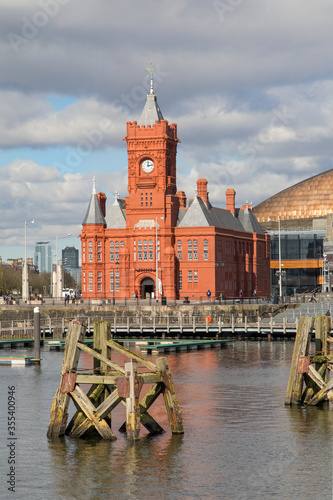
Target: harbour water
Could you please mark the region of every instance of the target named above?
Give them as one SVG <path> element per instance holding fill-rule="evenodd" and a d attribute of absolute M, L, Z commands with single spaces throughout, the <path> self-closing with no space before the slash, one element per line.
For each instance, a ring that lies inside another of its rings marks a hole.
<path fill-rule="evenodd" d="M 110 499 L 115 500 L 240 499 L 332 499 L 332 444 L 333 408 L 291 408 L 283 406 L 294 342 L 248 342 L 236 341 L 225 348 L 167 355 L 182 411 L 185 435 L 173 436 L 168 427 L 162 397 L 154 403 L 151 413 L 167 432 L 159 436 L 151 437 L 144 433 L 138 442 L 130 443 L 117 430 L 124 421 L 124 407 L 116 409 L 112 427 L 118 439 L 112 443 L 100 440 L 74 440 L 65 438 L 49 441 L 46 436 L 52 400 L 59 382 L 63 353 L 42 350 L 42 366 L 29 366 L 20 368 L 0 366 L 1 386 L 0 424 L 1 428 L 0 499 Z M 9 472 L 8 387 L 15 387 L 15 492 L 8 490 L 7 476 Z M 2 351 L 2 355 L 31 355 L 31 350 Z"/>

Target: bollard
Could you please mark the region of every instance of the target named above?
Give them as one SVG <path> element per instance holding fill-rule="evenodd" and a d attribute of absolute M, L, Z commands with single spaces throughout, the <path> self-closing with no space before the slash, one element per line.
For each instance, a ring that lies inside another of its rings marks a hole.
<path fill-rule="evenodd" d="M 40 310 L 37 306 L 34 309 L 34 357 L 35 361 L 40 362 Z"/>

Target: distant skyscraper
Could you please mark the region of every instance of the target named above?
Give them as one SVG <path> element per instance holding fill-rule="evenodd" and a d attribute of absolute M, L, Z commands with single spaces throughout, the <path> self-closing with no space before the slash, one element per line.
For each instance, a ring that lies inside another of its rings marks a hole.
<path fill-rule="evenodd" d="M 79 250 L 74 247 L 66 247 L 66 248 L 62 250 L 62 260 L 63 266 L 64 268 L 75 269 L 79 268 Z"/>
<path fill-rule="evenodd" d="M 35 247 L 34 258 L 34 265 L 37 266 L 40 273 L 45 272 L 51 272 L 52 255 L 52 251 L 51 247 L 50 242 L 37 242 Z"/>

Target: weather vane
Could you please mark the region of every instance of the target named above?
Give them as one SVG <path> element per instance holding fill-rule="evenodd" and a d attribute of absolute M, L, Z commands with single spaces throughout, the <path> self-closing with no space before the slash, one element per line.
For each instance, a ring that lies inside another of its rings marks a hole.
<path fill-rule="evenodd" d="M 153 91 L 153 67 L 152 62 L 149 68 L 146 68 L 146 70 L 150 72 L 150 94 L 151 94 L 155 93 Z"/>

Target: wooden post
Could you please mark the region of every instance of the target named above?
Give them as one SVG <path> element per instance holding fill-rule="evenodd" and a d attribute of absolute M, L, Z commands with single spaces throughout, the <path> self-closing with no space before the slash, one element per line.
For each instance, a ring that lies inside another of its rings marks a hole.
<path fill-rule="evenodd" d="M 61 372 L 61 383 L 57 390 L 52 404 L 50 420 L 47 436 L 50 438 L 64 435 L 68 418 L 68 408 L 70 400 L 68 392 L 63 391 L 62 387 L 67 378 L 70 373 L 75 373 L 78 365 L 80 354 L 80 350 L 77 345 L 78 342 L 84 340 L 85 332 L 85 328 L 81 323 L 74 321 L 70 323 L 67 336 L 64 357 Z"/>
<path fill-rule="evenodd" d="M 286 405 L 291 404 L 300 404 L 302 396 L 303 373 L 299 369 L 301 359 L 308 355 L 308 350 L 310 338 L 310 333 L 314 322 L 314 318 L 302 316 L 299 320 L 295 340 L 292 361 L 285 402 Z"/>
<path fill-rule="evenodd" d="M 132 361 L 125 363 L 125 371 L 126 376 L 129 381 L 129 397 L 126 398 L 126 424 L 127 438 L 131 440 L 139 439 L 140 429 L 140 419 L 139 396 L 142 384 L 140 386 L 140 378 L 137 374 L 137 364 L 134 360 L 130 360 Z"/>
<path fill-rule="evenodd" d="M 184 432 L 183 428 L 181 411 L 179 405 L 178 401 L 176 397 L 175 390 L 172 379 L 168 363 L 167 358 L 163 357 L 161 358 L 157 358 L 156 363 L 157 368 L 161 373 L 163 379 L 164 387 L 163 393 L 165 406 L 170 426 L 172 433 L 176 434 L 180 434 Z"/>

